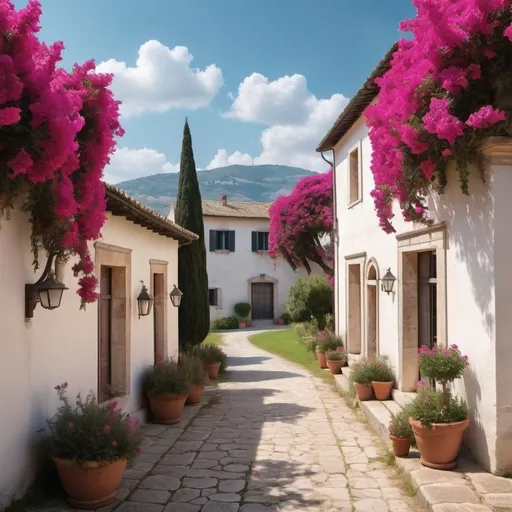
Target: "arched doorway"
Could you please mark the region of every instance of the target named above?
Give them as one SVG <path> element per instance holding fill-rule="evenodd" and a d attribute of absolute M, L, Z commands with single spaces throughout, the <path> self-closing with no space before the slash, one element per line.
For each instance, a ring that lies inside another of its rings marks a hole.
<path fill-rule="evenodd" d="M 365 351 L 367 357 L 372 358 L 377 357 L 379 352 L 378 347 L 378 285 L 377 285 L 379 277 L 378 272 L 377 262 L 372 258 L 369 262 L 367 267 L 366 278 L 366 326 L 365 324 L 366 336 Z"/>

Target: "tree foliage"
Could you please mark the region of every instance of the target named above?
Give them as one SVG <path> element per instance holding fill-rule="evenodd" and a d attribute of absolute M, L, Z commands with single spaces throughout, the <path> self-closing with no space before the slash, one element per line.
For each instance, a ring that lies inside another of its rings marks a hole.
<path fill-rule="evenodd" d="M 206 255 L 201 197 L 197 175 L 192 145 L 192 138 L 187 120 L 184 125 L 178 192 L 175 214 L 175 219 L 178 224 L 199 236 L 198 240 L 179 248 L 178 273 L 179 287 L 183 293 L 179 313 L 179 340 L 182 347 L 201 343 L 207 336 L 210 322 L 209 313 L 208 278 L 207 274 Z"/>
<path fill-rule="evenodd" d="M 331 236 L 333 225 L 333 178 L 332 169 L 328 172 L 301 178 L 297 183 L 290 195 L 277 197 L 270 209 L 269 253 L 275 257 L 281 254 L 292 268 L 303 267 L 310 273 L 312 268 L 310 262 L 318 264 L 328 276 L 332 276 L 334 272 L 332 266 L 332 244 L 326 243 L 326 238 Z"/>

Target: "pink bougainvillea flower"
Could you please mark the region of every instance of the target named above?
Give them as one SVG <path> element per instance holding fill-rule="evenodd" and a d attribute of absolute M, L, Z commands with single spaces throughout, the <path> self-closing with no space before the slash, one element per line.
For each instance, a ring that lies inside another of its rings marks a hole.
<path fill-rule="evenodd" d="M 33 161 L 29 153 L 26 152 L 25 149 L 21 149 L 13 159 L 7 162 L 8 168 L 9 166 L 13 173 L 13 177 L 19 175 L 26 174 L 28 170 L 32 167 Z"/>
<path fill-rule="evenodd" d="M 447 157 L 452 155 L 453 153 L 453 151 L 451 149 L 447 148 L 442 151 L 442 156 Z"/>
<path fill-rule="evenodd" d="M 476 80 L 480 79 L 482 75 L 481 73 L 481 69 L 480 65 L 473 63 L 468 66 L 467 70 L 471 79 Z"/>
<path fill-rule="evenodd" d="M 74 427 L 74 423 L 72 422 L 68 422 L 67 426 L 68 426 L 69 429 L 73 429 Z"/>
<path fill-rule="evenodd" d="M 112 445 L 113 447 L 117 447 L 118 445 L 118 443 L 115 439 L 113 442 L 112 440 Z"/>
<path fill-rule="evenodd" d="M 424 160 L 420 165 L 420 169 L 427 180 L 431 179 L 436 168 L 436 164 L 433 162 L 429 160 Z"/>
<path fill-rule="evenodd" d="M 476 129 L 483 128 L 487 128 L 492 126 L 497 123 L 506 119 L 506 115 L 504 111 L 497 109 L 493 108 L 490 104 L 481 108 L 476 112 L 470 115 L 466 123 L 469 127 Z"/>
<path fill-rule="evenodd" d="M 505 37 L 507 37 L 511 42 L 512 40 L 512 24 L 505 29 L 504 33 Z"/>
<path fill-rule="evenodd" d="M 8 107 L 6 108 L 0 109 L 0 126 L 13 125 L 11 124 L 17 123 L 20 119 L 21 108 L 12 107 Z"/>
<path fill-rule="evenodd" d="M 111 430 L 111 426 L 109 425 L 105 425 L 103 429 L 104 433 L 109 434 Z"/>
<path fill-rule="evenodd" d="M 445 99 L 432 98 L 429 111 L 423 118 L 425 128 L 430 134 L 435 134 L 441 139 L 445 139 L 452 145 L 453 145 L 457 137 L 463 135 L 463 123 L 455 116 L 450 113 L 450 104 L 449 100 Z"/>
<path fill-rule="evenodd" d="M 439 75 L 439 80 L 442 87 L 452 93 L 456 95 L 460 93 L 462 89 L 465 89 L 468 85 L 468 81 L 466 76 L 466 72 L 464 69 L 454 66 L 450 66 L 441 71 Z"/>

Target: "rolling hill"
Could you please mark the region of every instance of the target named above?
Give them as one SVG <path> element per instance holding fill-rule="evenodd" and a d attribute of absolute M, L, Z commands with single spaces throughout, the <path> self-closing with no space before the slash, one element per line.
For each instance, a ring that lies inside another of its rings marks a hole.
<path fill-rule="evenodd" d="M 271 202 L 279 195 L 289 193 L 301 177 L 315 174 L 316 173 L 301 168 L 278 165 L 262 165 L 252 166 L 232 165 L 211 170 L 199 171 L 198 176 L 202 198 L 212 200 L 219 200 L 222 194 L 227 194 L 228 200 L 238 201 Z M 141 203 L 165 215 L 169 214 L 169 203 L 176 198 L 179 173 L 163 173 L 121 182 L 116 185 Z"/>

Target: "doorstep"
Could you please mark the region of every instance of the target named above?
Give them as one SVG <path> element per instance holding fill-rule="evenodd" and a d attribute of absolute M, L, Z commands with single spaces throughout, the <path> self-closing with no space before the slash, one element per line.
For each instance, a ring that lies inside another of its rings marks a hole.
<path fill-rule="evenodd" d="M 499 512 L 512 511 L 512 479 L 503 478 L 488 473 L 475 463 L 467 450 L 463 446 L 459 459 L 459 465 L 455 470 L 447 471 L 435 470 L 422 466 L 419 460 L 419 452 L 412 447 L 409 457 L 403 458 L 396 457 L 395 463 L 410 479 L 416 491 L 416 495 L 423 506 L 432 512 Z M 393 389 L 393 400 L 385 401 L 356 401 L 369 422 L 386 445 L 391 450 L 391 443 L 388 436 L 388 426 L 392 415 L 400 411 L 404 405 L 414 397 L 416 393 L 405 393 Z M 335 384 L 346 394 L 349 390 L 349 381 L 350 369 L 343 367 L 344 375 L 335 375 Z"/>

